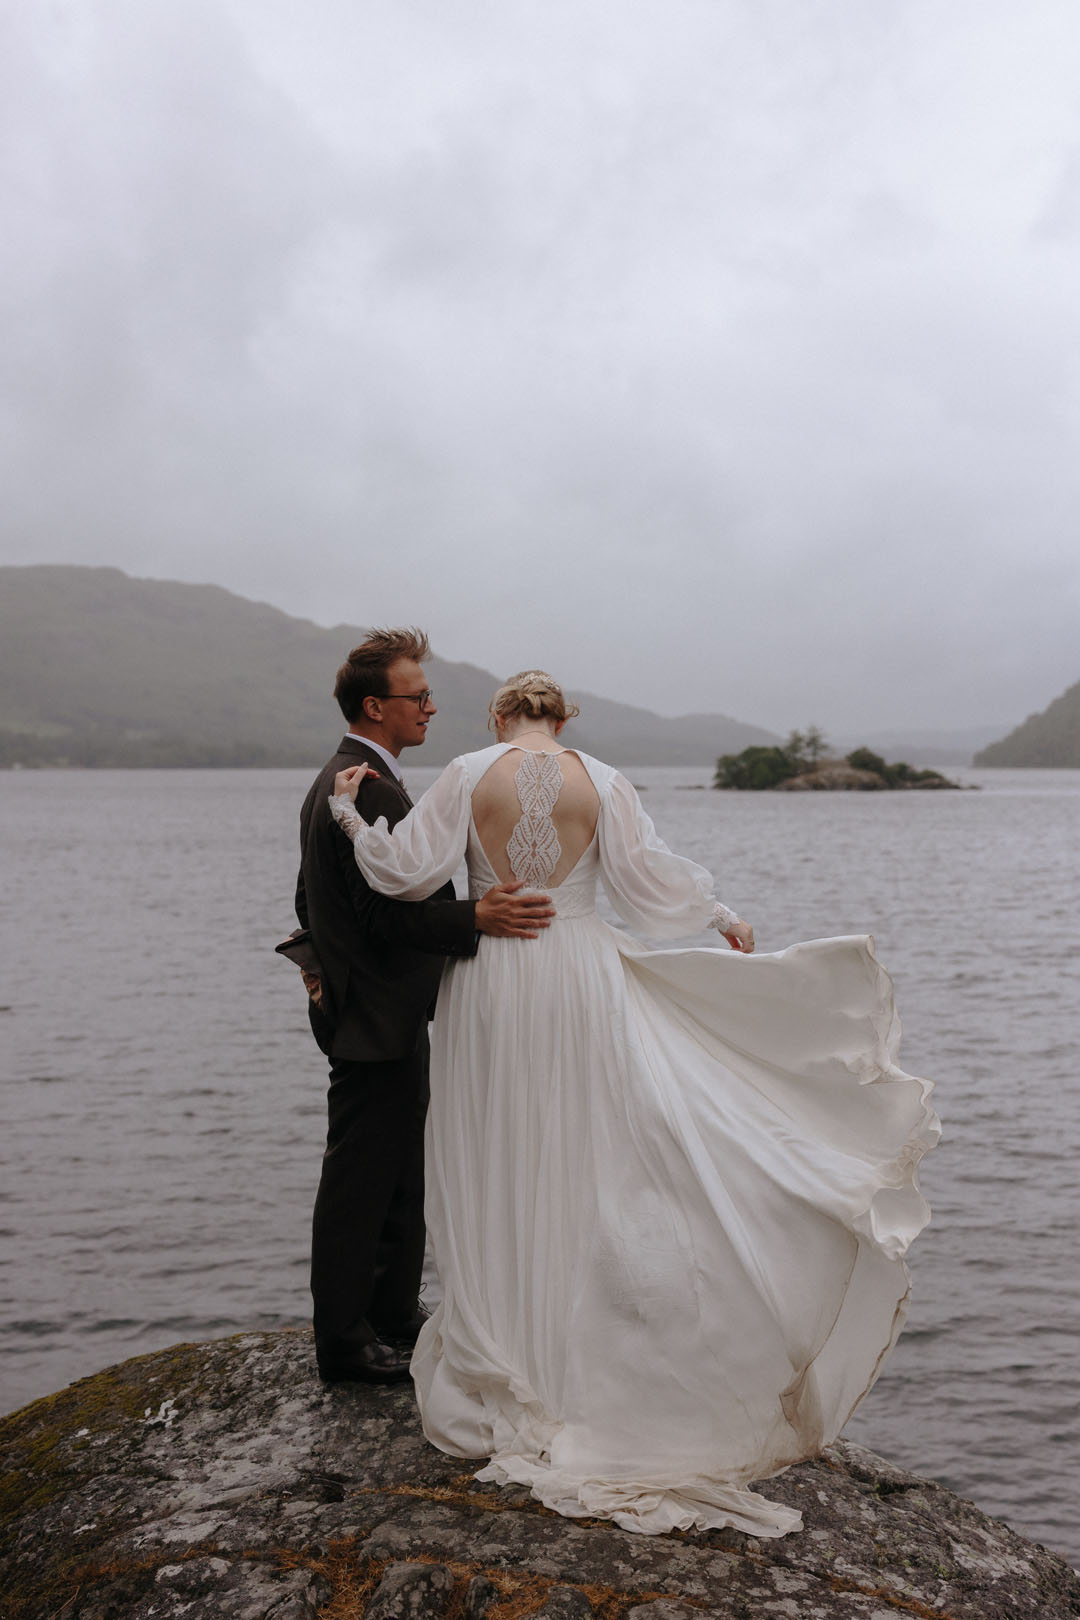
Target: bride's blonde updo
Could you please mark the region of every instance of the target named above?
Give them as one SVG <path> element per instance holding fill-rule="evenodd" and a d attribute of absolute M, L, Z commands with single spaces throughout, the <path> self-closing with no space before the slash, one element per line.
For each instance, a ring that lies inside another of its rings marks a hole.
<path fill-rule="evenodd" d="M 496 720 L 507 722 L 515 719 L 565 721 L 579 714 L 580 710 L 576 704 L 568 703 L 559 684 L 545 672 L 533 669 L 520 672 L 512 676 L 497 690 L 490 704 L 489 717 L 489 729 L 493 728 Z"/>

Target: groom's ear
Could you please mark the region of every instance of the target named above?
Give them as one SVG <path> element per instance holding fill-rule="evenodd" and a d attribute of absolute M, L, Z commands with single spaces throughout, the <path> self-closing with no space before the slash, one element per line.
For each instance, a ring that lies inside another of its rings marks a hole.
<path fill-rule="evenodd" d="M 361 713 L 361 718 L 377 722 L 381 721 L 381 703 L 378 697 L 369 695 L 362 700 Z"/>

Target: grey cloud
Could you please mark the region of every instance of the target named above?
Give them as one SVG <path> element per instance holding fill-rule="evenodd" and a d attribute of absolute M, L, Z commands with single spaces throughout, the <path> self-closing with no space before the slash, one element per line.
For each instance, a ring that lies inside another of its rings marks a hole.
<path fill-rule="evenodd" d="M 873 7 L 842 0 L 643 4 L 370 5 L 329 0 L 303 13 L 245 0 L 102 0 L 10 15 L 2 90 L 4 188 L 17 226 L 0 271 L 10 330 L 3 403 L 10 535 L 3 559 L 111 562 L 136 572 L 214 581 L 323 621 L 425 620 L 441 653 L 504 669 L 548 661 L 571 683 L 669 710 L 719 708 L 771 726 L 1011 722 L 1076 679 L 1076 242 L 1072 231 L 1080 25 L 1066 1 Z"/>

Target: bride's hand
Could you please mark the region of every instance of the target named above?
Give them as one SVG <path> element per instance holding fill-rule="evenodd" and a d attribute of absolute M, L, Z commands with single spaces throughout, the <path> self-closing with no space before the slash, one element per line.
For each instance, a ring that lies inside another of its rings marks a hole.
<path fill-rule="evenodd" d="M 359 787 L 366 776 L 378 777 L 378 773 L 366 763 L 359 766 L 349 768 L 336 774 L 334 782 L 334 797 L 340 797 L 345 794 L 355 803 Z"/>
<path fill-rule="evenodd" d="M 733 949 L 744 954 L 753 953 L 755 947 L 753 927 L 748 923 L 739 919 L 724 935 Z"/>

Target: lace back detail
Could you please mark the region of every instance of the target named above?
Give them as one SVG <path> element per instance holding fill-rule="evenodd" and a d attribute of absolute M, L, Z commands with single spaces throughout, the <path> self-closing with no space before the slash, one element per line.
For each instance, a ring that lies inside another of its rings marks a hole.
<path fill-rule="evenodd" d="M 506 846 L 507 856 L 514 876 L 529 886 L 541 888 L 549 883 L 562 853 L 561 847 L 551 815 L 563 786 L 563 774 L 555 754 L 523 750 L 520 764 L 515 774 L 515 786 L 522 813 Z"/>

